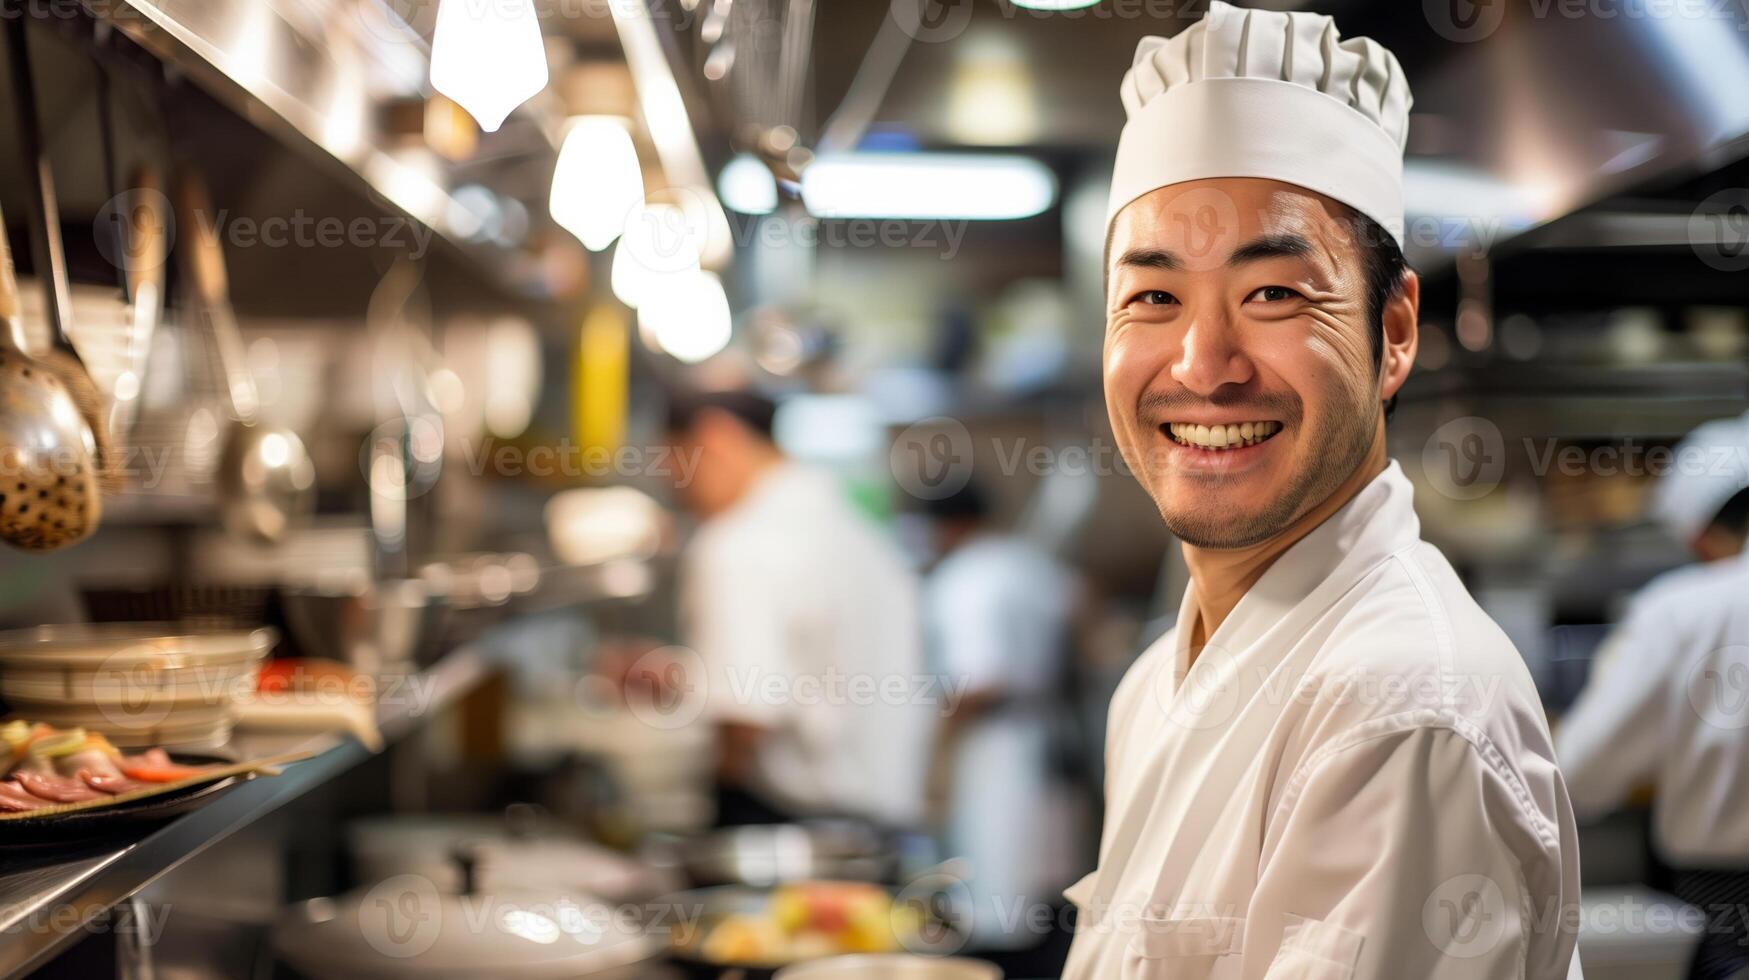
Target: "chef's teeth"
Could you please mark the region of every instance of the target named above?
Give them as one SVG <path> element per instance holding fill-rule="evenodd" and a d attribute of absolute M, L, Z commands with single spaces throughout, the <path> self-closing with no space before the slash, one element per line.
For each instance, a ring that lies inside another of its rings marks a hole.
<path fill-rule="evenodd" d="M 1173 423 L 1168 426 L 1171 435 L 1177 442 L 1201 448 L 1218 450 L 1253 445 L 1270 437 L 1281 428 L 1281 423 L 1270 421 L 1211 426 L 1180 423 Z"/>

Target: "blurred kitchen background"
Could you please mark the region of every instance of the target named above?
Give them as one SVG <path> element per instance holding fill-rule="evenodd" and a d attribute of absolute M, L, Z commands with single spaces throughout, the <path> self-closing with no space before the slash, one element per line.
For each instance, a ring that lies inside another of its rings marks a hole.
<path fill-rule="evenodd" d="M 579 848 L 575 876 L 541 884 L 648 897 L 688 885 L 850 875 L 830 861 L 834 833 L 877 856 L 872 878 L 899 887 L 955 856 L 952 805 L 904 828 L 814 825 L 781 839 L 703 837 L 714 823 L 712 732 L 683 690 L 639 695 L 625 683 L 638 662 L 663 671 L 686 640 L 677 584 L 695 521 L 674 481 L 668 417 L 677 397 L 756 389 L 775 401 L 774 443 L 787 456 L 829 474 L 930 588 L 946 534 L 970 524 L 1024 546 L 1069 597 L 1033 638 L 1043 646 L 1027 693 L 1049 742 L 1016 764 L 1022 810 L 1049 809 L 1061 819 L 1033 846 L 1007 855 L 1057 922 L 985 948 L 1012 976 L 1052 976 L 1063 928 L 1057 889 L 1092 866 L 1099 816 L 1104 703 L 1131 659 L 1170 625 L 1186 572 L 1147 497 L 1121 468 L 1105 420 L 1099 373 L 1105 184 L 1121 122 L 1117 85 L 1138 39 L 1186 26 L 1200 4 L 1137 0 L 114 0 L 5 6 L 29 42 L 24 86 L 10 47 L 0 127 L 0 208 L 16 263 L 26 336 L 47 346 L 57 305 L 127 448 L 128 486 L 104 498 L 100 527 L 77 546 L 0 554 L 0 618 L 7 626 L 177 619 L 185 630 L 270 626 L 277 656 L 328 659 L 380 680 L 357 742 L 122 843 L 8 855 L 0 872 L 9 925 L 68 902 L 112 923 L 166 910 L 151 943 L 116 927 L 8 928 L 0 935 L 0 974 L 262 976 L 271 929 L 283 960 L 312 976 L 394 975 L 288 955 L 283 919 L 297 904 L 412 872 L 443 881 L 457 841 L 496 841 L 500 869 L 540 846 Z M 1424 531 L 1518 645 L 1553 718 L 1571 703 L 1627 597 L 1657 574 L 1690 561 L 1684 544 L 1645 516 L 1661 453 L 1702 422 L 1749 408 L 1749 14 L 1735 4 L 1259 3 L 1335 14 L 1346 36 L 1371 35 L 1402 59 L 1416 95 L 1406 165 L 1409 259 L 1424 279 L 1419 364 L 1390 423 L 1391 450 L 1415 484 Z M 1589 900 L 1662 899 L 1645 798 L 1588 827 L 1582 858 Z M 1677 928 L 1582 939 L 1591 976 L 1680 977 L 1691 937 Z M 239 408 L 265 437 L 258 467 L 229 472 Z M 207 214 L 222 261 L 215 289 L 190 214 Z M 391 707 L 389 677 L 429 680 L 428 700 Z M 61 233 L 65 270 L 43 258 L 43 225 Z M 742 862 L 700 872 L 702 840 Z M 710 967 L 677 955 L 634 976 Z M 42 157 L 12 135 L 39 116 Z M 65 274 L 60 303 L 46 303 L 45 272 Z M 252 381 L 254 409 L 233 399 L 235 375 Z"/>

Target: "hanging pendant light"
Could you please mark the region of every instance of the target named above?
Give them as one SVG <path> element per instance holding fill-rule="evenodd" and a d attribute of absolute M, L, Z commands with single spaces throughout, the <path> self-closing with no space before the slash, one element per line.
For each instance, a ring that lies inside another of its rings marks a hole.
<path fill-rule="evenodd" d="M 442 0 L 437 15 L 431 55 L 430 72 L 432 87 L 464 108 L 486 132 L 495 132 L 514 109 L 541 91 L 548 82 L 548 67 L 537 14 L 531 0 Z"/>

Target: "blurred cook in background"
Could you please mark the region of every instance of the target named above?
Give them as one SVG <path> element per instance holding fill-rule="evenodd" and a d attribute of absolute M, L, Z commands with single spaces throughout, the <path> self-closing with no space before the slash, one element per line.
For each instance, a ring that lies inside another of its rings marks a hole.
<path fill-rule="evenodd" d="M 917 697 L 892 698 L 894 677 L 911 693 L 924 672 L 917 581 L 895 543 L 855 510 L 834 478 L 788 459 L 772 439 L 776 404 L 752 391 L 721 391 L 677 396 L 670 413 L 670 437 L 679 452 L 697 455 L 696 473 L 677 490 L 701 523 L 682 558 L 679 588 L 683 638 L 704 663 L 707 710 L 719 731 L 719 822 L 725 825 L 780 822 L 813 815 L 854 816 L 893 826 L 913 826 L 921 820 L 924 776 L 934 710 Z"/>
<path fill-rule="evenodd" d="M 1656 578 L 1632 599 L 1626 616 L 1602 648 L 1586 688 L 1556 730 L 1557 750 L 1575 809 L 1582 816 L 1600 816 L 1619 806 L 1637 786 L 1654 784 L 1654 841 L 1662 859 L 1672 866 L 1675 895 L 1707 912 L 1708 928 L 1690 972 L 1692 978 L 1723 978 L 1749 967 L 1749 930 L 1741 911 L 1749 906 L 1749 558 L 1744 547 L 1749 525 L 1749 414 L 1702 424 L 1679 444 L 1653 495 L 1653 515 L 1691 548 L 1699 561 Z"/>
<path fill-rule="evenodd" d="M 925 628 L 934 665 L 960 694 L 939 728 L 931 775 L 932 795 L 948 853 L 968 861 L 971 941 L 982 952 L 1021 952 L 1039 946 L 1045 937 L 1027 928 L 1031 920 L 1012 911 L 1059 904 L 1061 891 L 1077 877 L 1073 796 L 1054 766 L 1060 737 L 1052 723 L 1068 716 L 1063 697 L 1070 628 L 1079 588 L 1075 575 L 1038 544 L 994 526 L 988 498 L 975 481 L 952 495 L 925 502 L 939 560 L 926 583 Z M 1038 975 L 1015 962 L 1010 975 Z"/>

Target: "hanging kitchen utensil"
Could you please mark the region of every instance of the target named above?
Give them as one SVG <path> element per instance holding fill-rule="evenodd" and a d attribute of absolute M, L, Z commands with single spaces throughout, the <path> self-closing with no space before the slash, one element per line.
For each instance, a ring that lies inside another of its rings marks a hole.
<path fill-rule="evenodd" d="M 107 424 L 108 405 L 71 340 L 72 303 L 52 170 L 43 141 L 28 47 L 26 17 L 10 17 L 5 23 L 19 148 L 32 191 L 27 217 L 34 265 L 45 289 L 45 308 L 51 329 L 51 347 L 37 361 L 60 379 L 92 434 L 95 450 L 92 462 L 99 486 L 106 492 L 120 491 L 126 485 L 125 448 L 117 443 Z"/>
<path fill-rule="evenodd" d="M 185 167 L 179 178 L 175 202 L 179 252 L 208 327 L 235 415 L 222 444 L 217 474 L 221 519 L 232 535 L 268 545 L 283 541 L 290 528 L 309 513 L 314 504 L 315 468 L 302 439 L 290 429 L 263 424 L 258 418 L 259 398 L 230 302 L 223 252 L 215 229 L 204 220 L 212 211 L 203 182 Z"/>
<path fill-rule="evenodd" d="M 121 434 L 129 432 L 137 415 L 152 341 L 163 310 L 169 224 L 168 205 L 157 170 L 149 162 L 136 169 L 124 194 L 129 209 L 123 223 L 123 271 L 129 307 L 126 370 L 117 383 L 110 420 L 111 432 Z"/>
<path fill-rule="evenodd" d="M 79 541 L 93 532 L 101 519 L 101 497 L 92 460 L 96 450 L 93 434 L 61 380 L 27 353 L 23 341 L 18 291 L 10 253 L 0 220 L 0 539 L 27 550 L 49 551 Z"/>
<path fill-rule="evenodd" d="M 412 574 L 410 533 L 413 503 L 434 486 L 441 475 L 445 421 L 434 403 L 429 372 L 411 318 L 422 314 L 410 312 L 429 303 L 423 291 L 421 269 L 410 259 L 401 257 L 391 266 L 369 298 L 366 315 L 377 382 L 389 385 L 386 396 L 380 391 L 375 399 L 378 423 L 369 437 L 367 471 L 370 493 L 370 520 L 377 548 L 376 569 L 380 578 L 401 579 Z M 429 339 L 425 336 L 423 348 L 429 350 Z"/>

